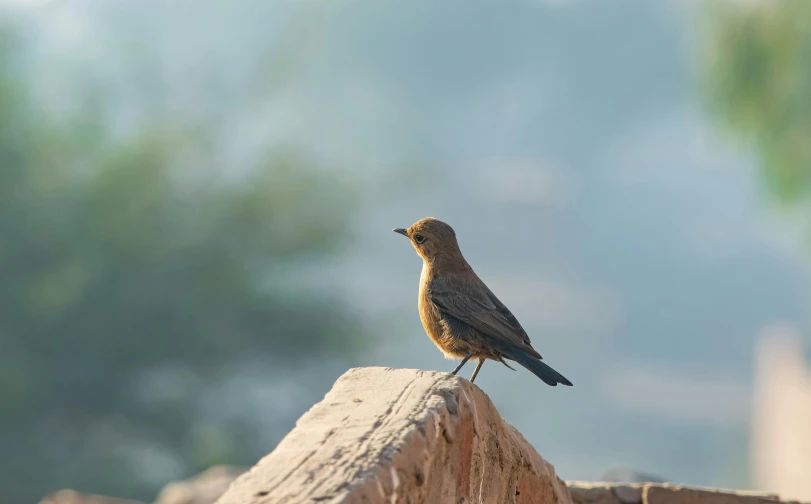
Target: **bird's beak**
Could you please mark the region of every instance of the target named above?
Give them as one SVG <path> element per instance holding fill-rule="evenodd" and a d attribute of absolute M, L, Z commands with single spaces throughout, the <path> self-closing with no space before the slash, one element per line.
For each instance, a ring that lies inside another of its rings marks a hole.
<path fill-rule="evenodd" d="M 406 229 L 400 228 L 394 228 L 393 231 L 397 233 L 401 234 L 407 237 L 408 237 L 408 233 Z"/>

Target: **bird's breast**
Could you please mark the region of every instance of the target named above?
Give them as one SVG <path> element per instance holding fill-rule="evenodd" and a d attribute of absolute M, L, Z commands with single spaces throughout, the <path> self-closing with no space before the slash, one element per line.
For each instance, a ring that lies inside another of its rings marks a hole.
<path fill-rule="evenodd" d="M 418 308 L 421 321 L 427 333 L 436 343 L 441 334 L 441 328 L 439 324 L 439 315 L 435 306 L 431 299 L 430 287 L 431 279 L 431 272 L 429 267 L 424 263 L 420 279 L 418 298 Z"/>
<path fill-rule="evenodd" d="M 432 273 L 428 267 L 424 266 L 420 281 L 418 301 L 418 306 L 421 322 L 427 334 L 437 347 L 445 353 L 447 357 L 458 357 L 458 355 L 450 349 L 450 340 L 445 328 L 442 323 L 442 314 L 431 298 L 431 293 L 430 288 L 432 277 Z"/>

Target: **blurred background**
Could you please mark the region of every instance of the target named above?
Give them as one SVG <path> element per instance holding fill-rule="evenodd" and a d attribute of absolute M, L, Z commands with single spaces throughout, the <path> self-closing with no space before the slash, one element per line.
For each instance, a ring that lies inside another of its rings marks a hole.
<path fill-rule="evenodd" d="M 564 479 L 598 480 L 626 468 L 685 484 L 778 490 L 811 499 L 807 484 L 781 482 L 784 475 L 811 473 L 811 380 L 804 376 L 809 343 L 809 205 L 811 193 L 811 2 L 795 1 L 579 0 L 413 1 L 0 0 L 0 501 L 25 504 L 59 488 L 148 500 L 165 484 L 216 464 L 251 465 L 275 444 L 348 367 L 366 365 L 452 370 L 424 333 L 415 310 L 420 263 L 409 243 L 390 231 L 431 215 L 453 224 L 469 262 L 521 321 L 545 359 L 577 384 L 572 389 L 548 388 L 526 371 L 489 364 L 476 382 Z M 805 417 L 791 410 L 806 401 Z"/>

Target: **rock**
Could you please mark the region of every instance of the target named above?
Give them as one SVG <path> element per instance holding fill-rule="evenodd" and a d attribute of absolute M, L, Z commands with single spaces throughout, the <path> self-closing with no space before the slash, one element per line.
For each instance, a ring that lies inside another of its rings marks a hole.
<path fill-rule="evenodd" d="M 639 484 L 630 484 L 626 485 L 618 485 L 612 488 L 612 491 L 615 497 L 623 504 L 641 504 L 642 500 L 643 486 Z"/>
<path fill-rule="evenodd" d="M 220 504 L 321 503 L 341 504 L 413 503 L 448 504 L 471 503 L 573 504 L 567 487 L 555 474 L 554 470 L 512 426 L 503 421 L 485 393 L 466 380 L 445 373 L 383 368 L 357 368 L 350 370 L 339 379 L 324 399 L 299 419 L 296 426 L 274 450 L 249 471 L 238 478 L 216 503 Z"/>
<path fill-rule="evenodd" d="M 602 482 L 593 483 L 587 482 L 572 481 L 567 483 L 574 504 L 790 504 L 785 501 L 781 501 L 777 495 L 770 493 L 699 488 L 670 484 L 649 483 L 617 484 Z"/>
<path fill-rule="evenodd" d="M 631 484 L 613 484 L 602 482 L 595 483 L 585 482 L 567 482 L 572 498 L 575 504 L 641 504 L 644 485 L 639 483 Z"/>
<path fill-rule="evenodd" d="M 136 501 L 97 495 L 84 494 L 68 489 L 64 489 L 47 496 L 43 499 L 39 501 L 39 504 L 143 504 Z"/>
<path fill-rule="evenodd" d="M 165 486 L 154 504 L 213 504 L 225 491 L 232 482 L 240 475 L 245 472 L 245 468 L 229 466 L 213 466 L 207 470 L 187 480 L 171 483 Z"/>
<path fill-rule="evenodd" d="M 773 494 L 753 492 L 746 492 L 712 489 L 694 488 L 676 485 L 647 485 L 643 491 L 643 503 L 648 504 L 774 504 L 779 502 L 779 497 Z"/>
<path fill-rule="evenodd" d="M 602 483 L 591 483 L 579 482 L 567 482 L 568 487 L 574 504 L 619 504 L 612 491 L 610 485 Z"/>

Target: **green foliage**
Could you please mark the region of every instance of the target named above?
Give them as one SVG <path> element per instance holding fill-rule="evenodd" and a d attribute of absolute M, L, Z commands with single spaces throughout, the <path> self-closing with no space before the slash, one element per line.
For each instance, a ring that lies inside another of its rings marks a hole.
<path fill-rule="evenodd" d="M 707 14 L 705 64 L 709 94 L 713 109 L 734 134 L 755 143 L 761 156 L 766 181 L 780 201 L 791 205 L 811 196 L 811 86 L 811 3 L 804 0 L 784 0 L 777 2 L 749 2 L 745 5 L 735 2 L 708 2 L 705 6 Z"/>
<path fill-rule="evenodd" d="M 44 126 L 49 118 L 37 112 L 0 46 L 0 486 L 3 503 L 34 502 L 47 491 L 64 488 L 149 499 L 157 488 L 138 474 L 149 460 L 168 454 L 183 463 L 183 473 L 215 463 L 249 464 L 272 447 L 261 445 L 249 419 L 210 423 L 200 414 L 204 393 L 245 362 L 268 361 L 267 376 L 274 381 L 305 360 L 357 349 L 356 326 L 334 298 L 290 284 L 288 270 L 332 253 L 345 231 L 350 207 L 347 189 L 293 153 L 273 152 L 255 168 L 228 171 L 208 160 L 217 158 L 204 135 L 163 123 L 145 125 L 143 133 L 116 141 L 103 133 L 107 124 L 92 117 L 81 118 L 58 130 Z"/>

